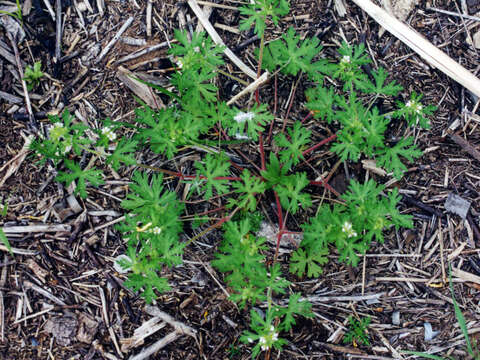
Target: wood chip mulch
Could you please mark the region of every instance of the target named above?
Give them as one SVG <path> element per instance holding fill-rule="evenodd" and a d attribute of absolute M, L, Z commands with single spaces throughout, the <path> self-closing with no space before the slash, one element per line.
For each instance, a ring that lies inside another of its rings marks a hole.
<path fill-rule="evenodd" d="M 183 264 L 166 273 L 174 290 L 161 296 L 154 306 L 146 306 L 141 298 L 122 285 L 126 276 L 115 271 L 112 260 L 125 250 L 124 242 L 113 226 L 124 216 L 119 205 L 125 195 L 132 172 L 106 170 L 106 182 L 98 189 L 89 188 L 89 198 L 84 201 L 55 181 L 53 168 L 39 166 L 24 146 L 30 133 L 46 124 L 46 113 L 60 113 L 66 106 L 80 120 L 95 126 L 98 119 L 134 121 L 135 95 L 143 94 L 143 100 L 154 105 L 161 97 L 134 87 L 123 74 L 129 71 L 148 81 L 167 84 L 166 69 L 172 65 L 166 54 L 175 28 L 195 30 L 199 22 L 186 2 L 163 1 L 63 1 L 59 9 L 55 3 L 22 0 L 25 39 L 13 45 L 0 25 L 0 204 L 8 204 L 8 215 L 0 220 L 15 251 L 14 258 L 0 245 L 0 359 L 144 359 L 150 354 L 152 359 L 249 359 L 249 350 L 237 340 L 248 325 L 248 311 L 239 309 L 226 298 L 222 276 L 209 265 L 218 242 L 218 233 L 213 232 L 187 249 Z M 379 37 L 380 26 L 351 2 L 345 1 L 346 15 L 339 15 L 332 1 L 291 1 L 291 14 L 276 27 L 269 25 L 267 41 L 278 37 L 291 26 L 304 36 L 319 36 L 327 56 L 335 56 L 335 50 L 344 38 L 354 45 L 364 41 L 375 66 L 383 66 L 408 92 L 424 93 L 423 103 L 437 106 L 431 130 L 415 133 L 417 144 L 425 153 L 402 180 L 396 184 L 404 198 L 401 210 L 414 216 L 415 229 L 389 232 L 384 244 L 374 244 L 357 268 L 348 267 L 332 258 L 322 277 L 311 280 L 290 279 L 294 288 L 312 301 L 315 319 L 301 319 L 286 337 L 289 342 L 281 353 L 272 352 L 271 359 L 407 359 L 401 350 L 418 350 L 466 360 L 465 342 L 457 323 L 448 286 L 448 263 L 452 263 L 454 290 L 473 340 L 480 334 L 480 264 L 479 249 L 480 175 L 478 98 L 437 70 L 430 67 L 417 54 L 387 33 Z M 478 50 L 474 41 L 479 35 L 478 0 L 457 1 L 419 1 L 404 21 L 472 72 L 478 73 Z M 211 11 L 209 19 L 225 43 L 251 68 L 256 69 L 254 50 L 260 43 L 251 33 L 238 31 L 239 14 L 237 1 L 219 0 L 212 3 L 197 1 Z M 34 120 L 28 114 L 15 56 L 15 45 L 22 67 L 40 60 L 46 76 L 29 96 Z M 349 315 L 371 316 L 370 347 L 349 345 L 341 342 Z M 293 86 L 300 99 L 306 86 L 300 79 L 278 78 L 279 113 L 283 116 Z M 471 203 L 466 219 L 445 210 L 445 202 L 452 193 Z M 227 99 L 234 95 L 234 81 L 220 78 L 221 95 Z M 340 166 L 332 184 L 341 188 L 347 174 Z M 227 60 L 227 70 L 249 83 L 249 79 Z M 299 100 L 291 111 L 293 119 L 306 114 Z M 424 339 L 426 323 L 439 333 L 430 341 Z M 155 165 L 161 160 L 145 151 L 143 162 Z M 266 101 L 272 98 L 271 88 L 265 86 L 259 95 Z M 404 135 L 405 128 L 391 129 L 391 139 Z M 62 37 L 53 18 L 61 12 Z M 335 158 L 321 166 L 333 167 Z"/>

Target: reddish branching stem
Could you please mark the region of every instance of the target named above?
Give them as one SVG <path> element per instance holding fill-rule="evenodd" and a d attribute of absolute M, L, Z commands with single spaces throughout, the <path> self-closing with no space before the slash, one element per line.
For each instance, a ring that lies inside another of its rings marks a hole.
<path fill-rule="evenodd" d="M 302 154 L 304 156 L 322 146 L 336 139 L 337 138 L 337 134 L 334 134 L 329 137 L 325 139 L 313 146 L 304 151 Z"/>

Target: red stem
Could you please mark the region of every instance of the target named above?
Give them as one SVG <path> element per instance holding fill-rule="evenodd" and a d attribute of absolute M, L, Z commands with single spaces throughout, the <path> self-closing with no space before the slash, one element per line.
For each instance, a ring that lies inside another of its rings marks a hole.
<path fill-rule="evenodd" d="M 305 119 L 301 120 L 301 122 L 302 124 L 314 114 L 314 113 L 315 112 L 311 111 L 303 118 Z"/>
<path fill-rule="evenodd" d="M 336 139 L 337 138 L 337 134 L 334 134 L 329 137 L 323 140 L 317 144 L 304 151 L 302 154 L 304 156 L 309 153 L 326 144 Z"/>
<path fill-rule="evenodd" d="M 173 175 L 185 180 L 191 180 L 196 178 L 198 176 L 188 175 L 184 175 L 180 173 L 175 173 L 171 175 Z M 236 181 L 240 181 L 243 180 L 239 177 L 232 177 L 226 176 L 224 177 L 215 177 L 214 180 L 223 180 Z M 207 179 L 207 177 L 205 176 L 199 176 L 200 179 Z"/>
<path fill-rule="evenodd" d="M 260 133 L 259 138 L 259 144 L 261 160 L 261 168 L 262 170 L 266 170 L 265 159 L 264 145 L 263 141 L 263 137 Z"/>
<path fill-rule="evenodd" d="M 325 181 L 323 180 L 320 181 L 310 181 L 310 185 L 314 185 L 321 186 L 325 187 L 325 188 L 334 194 L 338 197 L 342 196 Z"/>

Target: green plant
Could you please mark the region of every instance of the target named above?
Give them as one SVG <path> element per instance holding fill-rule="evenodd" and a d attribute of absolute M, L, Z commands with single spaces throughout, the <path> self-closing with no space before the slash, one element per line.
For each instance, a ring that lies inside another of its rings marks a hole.
<path fill-rule="evenodd" d="M 11 245 L 9 242 L 8 238 L 7 238 L 5 233 L 1 227 L 0 230 L 0 240 L 5 246 L 11 255 L 13 256 Z M 4 217 L 7 215 L 8 209 L 8 200 L 2 205 L 2 209 L 0 212 L 0 217 Z"/>
<path fill-rule="evenodd" d="M 351 315 L 348 319 L 349 324 L 348 331 L 345 335 L 343 339 L 344 343 L 350 343 L 357 347 L 357 342 L 363 345 L 370 346 L 369 335 L 368 337 L 367 329 L 372 319 L 368 316 L 363 318 L 357 319 Z"/>
<path fill-rule="evenodd" d="M 370 61 L 362 46 L 341 45 L 339 60 L 318 59 L 322 49 L 317 39 L 302 39 L 291 29 L 279 39 L 265 45 L 264 34 L 267 18 L 278 24 L 279 17 L 289 11 L 285 0 L 262 0 L 243 7 L 242 14 L 250 17 L 241 21 L 243 30 L 252 26 L 262 39 L 258 53 L 259 71 L 263 60 L 268 70 L 288 76 L 306 76 L 313 85 L 306 92 L 308 115 L 302 120 L 289 120 L 288 112 L 279 128 L 268 105 L 260 103 L 259 92 L 255 94 L 255 104 L 239 109 L 225 104 L 216 85 L 222 49 L 203 34 L 195 34 L 190 42 L 184 32 L 175 31 L 177 42 L 168 53 L 178 66 L 171 76 L 171 88 L 151 86 L 168 97 L 166 108 L 155 110 L 143 104 L 137 108 L 134 125 L 105 120 L 103 128 L 95 129 L 76 121 L 67 111 L 61 117 L 52 117 L 48 135 L 34 142 L 33 147 L 42 157 L 41 162 L 51 161 L 60 172 L 56 179 L 67 183 L 76 182 L 76 191 L 83 197 L 87 196 L 87 185 L 100 185 L 104 179 L 97 165 L 100 161 L 118 171 L 124 165 L 133 165 L 159 174 L 134 171 L 128 194 L 120 206 L 128 213 L 117 228 L 126 241 L 126 256 L 117 262 L 129 273 L 125 284 L 151 302 L 170 287 L 165 273 L 166 269 L 181 264 L 184 247 L 216 228 L 223 230 L 223 237 L 212 265 L 224 274 L 232 300 L 242 308 L 264 303 L 264 311 L 250 310 L 250 329 L 244 332 L 240 340 L 253 346 L 251 356 L 281 348 L 287 341 L 281 336 L 295 325 L 295 316 L 311 317 L 311 305 L 291 289 L 278 259 L 280 242 L 284 235 L 299 233 L 287 229 L 288 220 L 311 219 L 298 227 L 303 231 L 303 240 L 289 258 L 289 272 L 300 277 L 315 277 L 321 274 L 331 252 L 338 252 L 340 261 L 355 266 L 373 241 L 384 241 L 384 232 L 393 227 L 413 227 L 412 217 L 401 213 L 397 208 L 400 198 L 397 189 L 390 190 L 371 179 L 362 183 L 352 180 L 346 193 L 341 195 L 328 184 L 328 179 L 311 179 L 310 162 L 315 151 L 332 143 L 331 149 L 344 162 L 372 159 L 399 178 L 405 173 L 406 163 L 421 156 L 411 137 L 394 142 L 386 139 L 386 133 L 393 119 L 406 120 L 402 126 L 424 126 L 433 108 L 420 106 L 420 98 L 414 93 L 409 101 L 387 113 L 380 113 L 375 104 L 378 99 L 398 95 L 402 87 L 392 81 L 387 83 L 385 69 L 374 70 L 372 82 L 361 67 Z M 201 150 L 203 154 L 188 170 L 158 168 L 137 162 L 136 151 L 147 149 L 170 160 L 188 150 Z M 261 219 L 258 210 L 272 203 L 278 222 L 275 253 L 271 258 L 268 253 L 270 247 L 265 239 L 256 235 Z M 337 198 L 334 205 L 315 202 L 312 188 L 322 186 Z M 333 131 L 326 137 L 308 129 L 305 123 L 311 117 L 325 122 Z M 239 161 L 231 146 L 258 149 L 244 165 Z M 206 205 L 206 212 L 184 215 L 191 202 Z M 188 240 L 181 240 L 181 232 L 189 233 L 189 226 L 183 227 L 184 221 L 191 221 L 190 228 L 203 229 Z M 117 133 L 127 127 L 133 135 L 117 140 Z M 337 86 L 326 85 L 325 75 L 338 82 Z M 182 201 L 172 189 L 184 187 Z M 79 158 L 91 159 L 86 167 Z"/>
<path fill-rule="evenodd" d="M 35 61 L 33 68 L 31 66 L 27 65 L 27 66 L 24 73 L 24 78 L 22 78 L 26 81 L 27 85 L 27 88 L 30 92 L 34 88 L 39 84 L 40 80 L 44 75 L 41 70 L 41 62 L 40 61 L 36 62 Z"/>
<path fill-rule="evenodd" d="M 20 2 L 20 0 L 16 0 L 16 4 L 17 8 L 14 12 L 9 12 L 1 10 L 0 9 L 0 14 L 5 14 L 13 17 L 20 21 L 23 25 L 23 19 L 22 10 Z"/>
<path fill-rule="evenodd" d="M 4 244 L 11 255 L 13 256 L 13 252 L 11 246 L 5 233 L 1 227 L 0 230 L 0 241 Z"/>
<path fill-rule="evenodd" d="M 130 187 L 132 191 L 120 205 L 129 212 L 126 216 L 124 221 L 117 226 L 128 242 L 127 253 L 128 259 L 118 261 L 120 265 L 131 272 L 125 285 L 136 291 L 143 290 L 142 295 L 149 304 L 156 296 L 153 289 L 164 292 L 170 289 L 167 280 L 158 275 L 163 266 L 171 266 L 180 264 L 185 243 L 179 242 L 178 238 L 182 225 L 178 218 L 183 210 L 183 206 L 176 198 L 176 194 L 163 188 L 163 175 L 153 175 L 150 180 L 148 175 L 138 172 L 134 172 Z"/>
<path fill-rule="evenodd" d="M 67 109 L 61 116 L 49 116 L 50 125 L 47 126 L 46 136 L 42 136 L 34 140 L 30 147 L 40 158 L 38 164 L 43 165 L 48 161 L 58 168 L 62 163 L 70 171 L 59 171 L 56 180 L 64 182 L 67 186 L 76 181 L 75 192 L 83 198 L 87 197 L 86 187 L 88 182 L 95 187 L 104 183 L 102 170 L 92 167 L 82 168 L 81 164 L 72 160 L 76 157 L 82 156 L 85 152 L 93 154 L 103 159 L 107 165 L 111 165 L 117 171 L 121 164 L 130 165 L 137 164 L 132 154 L 136 151 L 138 141 L 123 139 L 117 143 L 113 153 L 108 152 L 109 145 L 117 139 L 116 132 L 120 127 L 128 124 L 112 122 L 109 118 L 103 121 L 104 127 L 97 129 L 93 129 L 82 123 L 77 122 Z"/>
<path fill-rule="evenodd" d="M 480 360 L 480 351 L 477 346 L 477 344 L 470 340 L 466 323 L 466 320 L 456 300 L 453 285 L 451 273 L 451 264 L 449 264 L 449 286 L 453 304 L 454 308 L 455 316 L 459 325 L 466 343 L 466 350 L 471 359 Z M 423 358 L 438 360 L 444 360 L 446 359 L 436 355 L 430 354 L 424 352 L 410 351 L 402 351 L 408 354 L 419 356 Z M 454 359 L 449 356 L 448 359 Z"/>

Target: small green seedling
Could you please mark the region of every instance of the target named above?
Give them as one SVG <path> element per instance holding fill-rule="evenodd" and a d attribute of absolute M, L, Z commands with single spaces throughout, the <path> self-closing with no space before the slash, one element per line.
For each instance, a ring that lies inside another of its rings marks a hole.
<path fill-rule="evenodd" d="M 368 316 L 360 319 L 359 320 L 352 316 L 348 318 L 349 325 L 348 326 L 348 331 L 345 335 L 343 341 L 345 343 L 350 343 L 356 347 L 358 343 L 359 344 L 367 346 L 370 346 L 370 343 L 368 334 L 367 329 L 372 319 Z"/>
<path fill-rule="evenodd" d="M 27 85 L 27 89 L 30 91 L 32 90 L 39 84 L 40 80 L 44 75 L 42 71 L 41 70 L 41 62 L 39 61 L 35 62 L 33 68 L 29 65 L 27 65 L 27 66 L 24 73 L 24 78 L 22 78 L 26 81 Z"/>
<path fill-rule="evenodd" d="M 4 244 L 11 255 L 13 256 L 13 254 L 11 246 L 5 233 L 1 227 L 0 230 L 0 241 Z M 8 209 L 8 204 L 6 201 L 5 204 L 2 205 L 0 213 L 0 217 L 4 217 L 7 215 Z"/>
<path fill-rule="evenodd" d="M 0 9 L 0 14 L 5 14 L 11 16 L 15 18 L 23 24 L 22 8 L 21 7 L 20 0 L 16 0 L 16 4 L 17 8 L 18 9 L 13 12 L 9 12 L 1 10 Z"/>
<path fill-rule="evenodd" d="M 449 264 L 449 284 L 452 300 L 454 306 L 455 316 L 460 327 L 464 338 L 466 343 L 466 350 L 469 357 L 468 359 L 475 360 L 480 360 L 480 350 L 475 342 L 471 341 L 469 336 L 465 318 L 456 300 L 454 291 L 453 286 L 451 271 L 451 264 Z M 441 360 L 455 360 L 451 357 L 443 358 L 440 356 L 429 354 L 424 352 L 410 351 L 402 351 L 405 353 L 413 355 L 419 356 L 426 359 Z"/>

